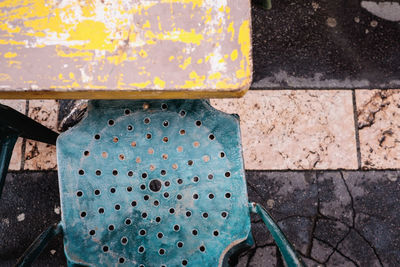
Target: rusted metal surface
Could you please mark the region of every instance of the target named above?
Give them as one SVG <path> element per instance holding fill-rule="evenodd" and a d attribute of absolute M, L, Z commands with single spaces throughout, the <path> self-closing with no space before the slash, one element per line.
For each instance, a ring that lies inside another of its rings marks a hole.
<path fill-rule="evenodd" d="M 224 97 L 243 95 L 250 85 L 252 74 L 250 24 L 250 4 L 248 0 L 98 0 L 75 1 L 67 0 L 6 0 L 0 2 L 0 97 L 5 98 L 176 98 Z"/>

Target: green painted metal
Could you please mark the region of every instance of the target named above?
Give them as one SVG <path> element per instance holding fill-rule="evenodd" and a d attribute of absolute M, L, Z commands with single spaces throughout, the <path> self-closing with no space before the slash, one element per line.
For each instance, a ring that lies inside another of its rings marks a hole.
<path fill-rule="evenodd" d="M 68 266 L 225 266 L 232 266 L 239 254 L 254 244 L 250 229 L 250 212 L 258 213 L 268 227 L 288 266 L 305 266 L 270 215 L 260 205 L 253 203 L 248 204 L 238 117 L 215 110 L 206 100 L 182 100 L 122 101 L 90 101 L 85 118 L 77 125 L 60 136 L 57 141 L 58 164 L 62 219 L 59 225 L 51 227 L 41 235 L 20 259 L 19 266 L 29 266 L 51 238 L 62 231 L 64 236 L 64 247 Z"/>
<path fill-rule="evenodd" d="M 250 203 L 249 206 L 251 212 L 256 213 L 261 217 L 263 221 L 266 225 L 269 231 L 273 237 L 286 263 L 290 267 L 305 266 L 300 256 L 298 257 L 292 245 L 287 239 L 279 227 L 265 209 L 260 205 L 256 203 Z"/>
<path fill-rule="evenodd" d="M 262 5 L 265 9 L 269 9 L 268 10 L 272 8 L 272 1 L 270 0 L 262 0 Z"/>
<path fill-rule="evenodd" d="M 62 229 L 60 224 L 56 224 L 50 227 L 39 236 L 36 239 L 32 244 L 24 253 L 19 259 L 16 264 L 16 266 L 20 267 L 24 267 L 31 266 L 33 262 L 46 246 L 51 239 L 62 232 Z"/>
<path fill-rule="evenodd" d="M 148 101 L 89 101 L 87 116 L 77 125 L 61 135 L 57 141 L 57 153 L 65 252 L 70 265 L 79 264 L 94 266 L 115 266 L 119 265 L 134 266 L 223 266 L 225 256 L 235 254 L 228 252 L 237 245 L 245 243 L 250 233 L 250 222 L 238 116 L 218 112 L 205 100 L 154 100 Z"/>
<path fill-rule="evenodd" d="M 0 199 L 2 195 L 2 191 L 4 186 L 7 173 L 12 154 L 13 149 L 19 135 L 15 133 L 4 128 L 0 126 L 1 127 L 0 132 L 0 186 Z"/>

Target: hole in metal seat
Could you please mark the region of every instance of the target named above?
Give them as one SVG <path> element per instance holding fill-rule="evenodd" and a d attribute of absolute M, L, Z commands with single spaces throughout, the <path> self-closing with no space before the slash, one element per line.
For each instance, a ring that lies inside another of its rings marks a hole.
<path fill-rule="evenodd" d="M 198 266 L 200 258 L 217 259 L 209 265 L 219 265 L 220 257 L 231 244 L 244 241 L 249 233 L 249 221 L 242 157 L 230 157 L 226 155 L 241 155 L 239 130 L 237 118 L 214 110 L 207 102 L 200 100 L 169 100 L 165 101 L 106 101 L 101 105 L 90 106 L 88 115 L 80 124 L 69 130 L 71 134 L 61 135 L 58 146 L 62 209 L 65 215 L 65 236 L 79 236 L 65 248 L 66 256 L 73 262 L 80 260 L 96 265 L 100 261 L 108 265 L 118 264 L 142 266 Z M 87 251 L 98 251 L 97 256 Z M 64 166 L 62 162 L 68 162 L 69 166 Z"/>

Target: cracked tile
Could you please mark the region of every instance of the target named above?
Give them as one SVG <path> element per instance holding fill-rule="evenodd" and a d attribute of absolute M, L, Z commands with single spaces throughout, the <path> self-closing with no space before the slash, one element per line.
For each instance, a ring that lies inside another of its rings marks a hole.
<path fill-rule="evenodd" d="M 25 157 L 25 162 L 24 169 L 29 170 L 51 170 L 57 168 L 56 147 L 51 145 L 31 140 L 27 140 L 26 144 Z M 57 132 L 58 106 L 57 101 L 53 100 L 29 100 L 29 109 L 28 116 L 47 127 Z"/>
<path fill-rule="evenodd" d="M 296 250 L 300 251 L 303 255 L 306 254 L 309 243 L 311 239 L 312 222 L 309 218 L 299 217 L 292 217 L 281 221 L 278 223 L 280 227 L 290 241 L 294 246 Z M 303 229 L 302 231 L 298 231 L 298 229 Z"/>
<path fill-rule="evenodd" d="M 317 189 L 315 173 L 311 172 L 268 172 L 248 171 L 247 179 L 250 201 L 261 203 L 266 207 L 268 211 L 272 212 L 276 220 L 280 220 L 294 216 L 300 216 L 311 217 L 317 214 Z M 268 208 L 268 200 L 274 200 L 274 205 L 272 208 Z"/>
<path fill-rule="evenodd" d="M 400 205 L 400 171 L 371 171 L 367 172 L 344 173 L 345 180 L 354 199 L 354 208 L 356 212 L 355 225 L 356 230 L 364 237 L 376 251 L 384 265 L 391 266 L 399 266 L 400 262 L 400 214 L 397 209 Z"/>
<path fill-rule="evenodd" d="M 374 253 L 373 249 L 371 247 L 357 232 L 352 229 L 349 234 L 337 248 L 343 255 L 357 263 L 358 266 L 381 266 L 380 262 Z"/>
<path fill-rule="evenodd" d="M 325 266 L 312 259 L 303 257 L 303 260 L 307 267 L 322 267 Z"/>
<path fill-rule="evenodd" d="M 348 233 L 349 231 L 349 227 L 342 223 L 338 221 L 323 219 L 319 219 L 316 224 L 315 232 L 314 233 L 314 237 L 321 241 L 322 242 L 324 242 L 328 244 L 332 247 L 336 247 L 341 240 L 343 240 Z"/>
<path fill-rule="evenodd" d="M 14 147 L 13 153 L 10 161 L 9 170 L 19 170 L 21 169 L 22 149 L 23 139 L 19 137 Z M 2 104 L 10 107 L 14 109 L 23 114 L 25 114 L 26 100 L 0 100 L 0 104 Z"/>
<path fill-rule="evenodd" d="M 241 128 L 245 162 L 246 169 L 258 170 L 271 169 L 353 169 L 357 169 L 357 160 L 353 111 L 351 91 L 326 91 L 322 90 L 316 91 L 297 90 L 261 91 L 251 91 L 240 99 L 211 99 L 211 104 L 216 108 L 229 113 L 239 113 L 241 120 Z"/>
<path fill-rule="evenodd" d="M 320 241 L 316 239 L 314 239 L 311 253 L 311 257 L 315 259 L 320 262 L 326 262 L 329 258 L 333 251 L 333 248 Z"/>
<path fill-rule="evenodd" d="M 248 266 L 255 267 L 263 267 L 268 266 L 272 267 L 277 266 L 276 253 L 276 249 L 278 249 L 274 246 L 267 246 L 265 247 L 261 247 L 257 248 L 255 253 L 248 264 Z"/>
<path fill-rule="evenodd" d="M 340 172 L 323 172 L 318 175 L 318 186 L 319 204 L 320 202 L 319 210 L 321 214 L 330 218 L 334 218 L 339 220 L 351 226 L 353 223 L 353 219 L 352 200 L 350 196 Z"/>
<path fill-rule="evenodd" d="M 341 266 L 352 267 L 352 266 L 356 267 L 356 265 L 351 261 L 340 254 L 341 253 L 335 252 L 330 258 L 326 265 L 329 266 Z"/>
<path fill-rule="evenodd" d="M 274 241 L 272 237 L 264 223 L 261 221 L 261 222 L 252 224 L 252 232 L 255 243 L 256 247 L 265 246 L 269 244 L 272 244 Z"/>
<path fill-rule="evenodd" d="M 311 254 L 303 258 L 308 266 L 376 266 L 375 255 L 379 255 L 383 266 L 400 266 L 400 214 L 398 210 L 400 203 L 400 171 L 370 171 L 366 172 L 352 171 L 343 172 L 343 178 L 353 199 L 353 205 L 356 215 L 354 229 L 342 222 L 341 212 L 330 214 L 339 218 L 327 218 L 318 212 L 318 207 L 309 204 L 318 201 L 317 187 L 325 187 L 342 192 L 337 186 L 329 187 L 329 183 L 318 183 L 315 172 L 247 171 L 246 175 L 254 190 L 249 190 L 249 198 L 267 207 L 268 200 L 275 199 L 274 204 L 267 209 L 275 219 L 290 221 L 284 230 L 290 241 L 303 249 L 303 240 L 310 238 Z M 0 257 L 4 261 L 12 263 L 22 254 L 26 245 L 26 239 L 30 242 L 49 225 L 59 220 L 59 214 L 53 211 L 59 204 L 57 181 L 57 172 L 21 172 L 17 174 L 8 174 L 5 186 L 3 202 L 0 206 L 0 218 L 0 239 L 6 242 L 4 246 L 0 246 Z M 240 256 L 238 266 L 268 266 L 269 262 L 274 266 L 283 266 L 279 252 L 263 248 L 270 245 L 265 235 L 267 231 L 261 227 L 261 222 L 253 225 L 253 235 L 258 244 Z M 57 249 L 51 246 L 39 258 L 38 266 L 59 266 L 66 263 L 62 251 L 62 238 L 57 241 Z M 18 229 L 17 216 L 23 212 L 30 220 L 30 227 Z M 326 177 L 338 180 L 342 178 L 327 171 Z M 315 228 L 303 223 L 306 219 L 312 222 L 316 217 Z M 336 191 L 330 194 L 333 202 L 339 195 Z M 51 249 L 56 249 L 56 256 L 50 256 Z M 343 205 L 331 206 L 340 210 Z M 296 222 L 296 217 L 305 219 Z M 323 194 L 328 194 L 328 190 L 322 190 Z M 327 255 L 331 255 L 326 263 Z M 320 179 L 321 174 L 317 172 Z"/>
<path fill-rule="evenodd" d="M 389 169 L 400 168 L 400 90 L 356 90 L 357 111 L 360 145 L 362 169 Z"/>

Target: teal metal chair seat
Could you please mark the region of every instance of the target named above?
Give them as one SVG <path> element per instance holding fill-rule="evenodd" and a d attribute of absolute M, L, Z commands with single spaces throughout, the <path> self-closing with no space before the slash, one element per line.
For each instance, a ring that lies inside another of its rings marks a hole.
<path fill-rule="evenodd" d="M 253 243 L 250 231 L 250 210 L 259 213 L 267 224 L 289 265 L 296 266 L 301 264 L 287 241 L 265 211 L 257 205 L 248 203 L 238 116 L 216 111 L 206 100 L 153 100 L 149 101 L 89 101 L 87 116 L 77 125 L 60 136 L 57 141 L 58 168 L 62 215 L 62 220 L 58 227 L 52 228 L 38 239 L 21 260 L 20 265 L 28 264 L 41 248 L 40 242 L 61 230 L 64 236 L 64 249 L 69 265 L 100 266 L 230 266 L 229 258 Z"/>

